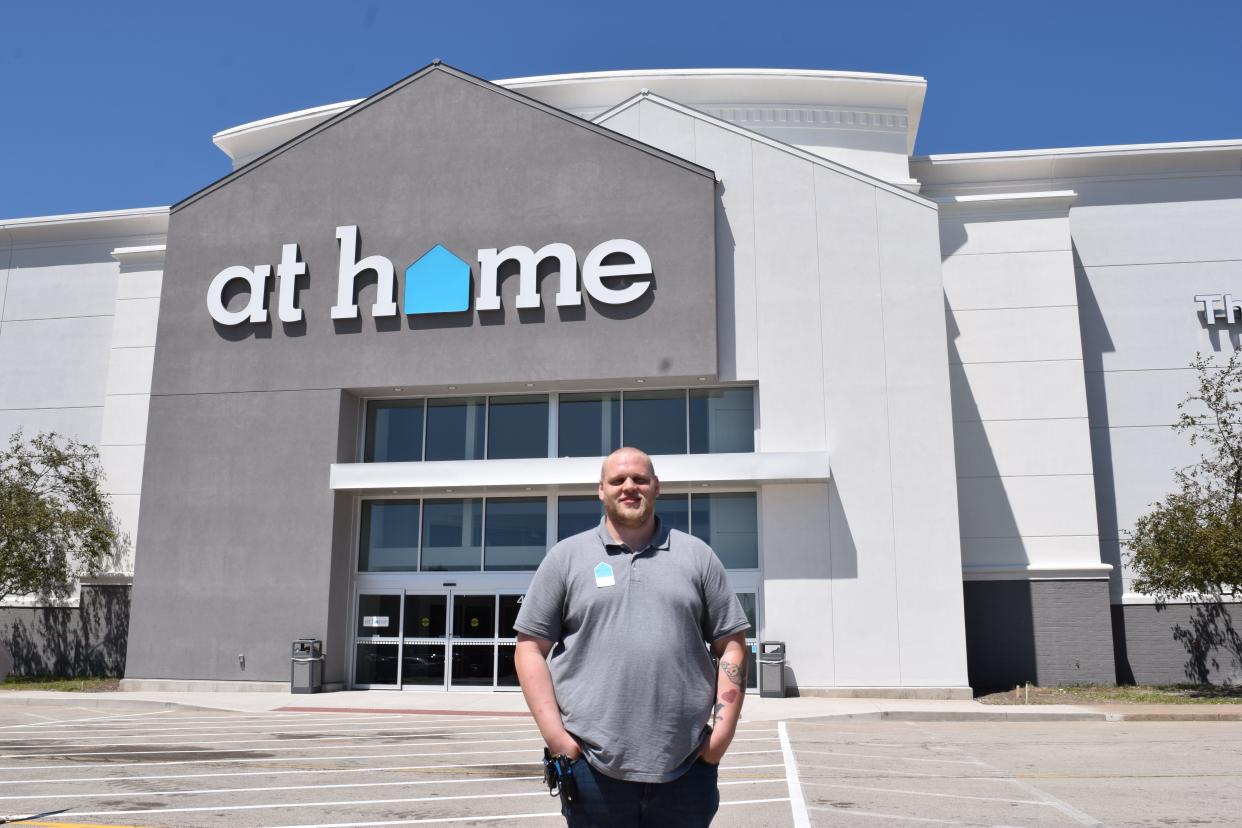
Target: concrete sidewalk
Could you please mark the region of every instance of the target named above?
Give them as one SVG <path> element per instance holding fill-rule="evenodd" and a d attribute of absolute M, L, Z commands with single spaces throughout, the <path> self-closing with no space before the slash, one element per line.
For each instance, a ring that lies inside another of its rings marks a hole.
<path fill-rule="evenodd" d="M 526 715 L 525 703 L 519 692 L 446 692 L 350 691 L 316 694 L 293 694 L 286 692 L 123 691 L 90 693 L 31 691 L 0 691 L 0 706 L 51 705 L 101 710 L 134 711 L 189 709 L 252 713 L 288 710 L 387 712 L 515 716 Z M 972 700 L 946 700 L 804 697 L 777 699 L 749 696 L 746 701 L 743 719 L 750 721 L 810 719 L 932 721 L 1242 721 L 1242 704 L 1132 705 L 985 705 Z"/>

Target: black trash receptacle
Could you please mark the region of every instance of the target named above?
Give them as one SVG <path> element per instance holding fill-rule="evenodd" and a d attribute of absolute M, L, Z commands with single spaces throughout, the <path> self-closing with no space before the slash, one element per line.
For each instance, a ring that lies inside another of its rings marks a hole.
<path fill-rule="evenodd" d="M 298 694 L 317 693 L 322 691 L 324 657 L 322 653 L 322 641 L 313 639 L 301 639 L 293 641 L 291 656 L 291 693 Z"/>
<path fill-rule="evenodd" d="M 764 698 L 783 698 L 786 694 L 785 669 L 786 651 L 784 642 L 769 641 L 760 643 L 760 651 L 758 655 L 759 667 L 759 680 L 760 696 Z"/>

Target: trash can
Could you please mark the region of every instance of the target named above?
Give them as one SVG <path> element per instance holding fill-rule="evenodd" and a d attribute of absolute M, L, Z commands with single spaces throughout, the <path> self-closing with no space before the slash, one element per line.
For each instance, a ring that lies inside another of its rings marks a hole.
<path fill-rule="evenodd" d="M 783 698 L 786 694 L 785 672 L 784 672 L 786 656 L 785 642 L 760 642 L 760 651 L 758 655 L 759 665 L 759 680 L 760 696 L 764 698 Z"/>
<path fill-rule="evenodd" d="M 300 694 L 321 692 L 323 683 L 323 666 L 322 641 L 313 639 L 300 639 L 293 642 L 291 657 L 291 693 Z"/>

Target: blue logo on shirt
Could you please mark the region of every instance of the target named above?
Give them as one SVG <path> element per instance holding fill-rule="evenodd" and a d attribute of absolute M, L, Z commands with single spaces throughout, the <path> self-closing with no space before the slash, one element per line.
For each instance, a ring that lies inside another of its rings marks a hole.
<path fill-rule="evenodd" d="M 613 569 L 608 563 L 599 563 L 594 570 L 594 574 L 597 579 L 611 578 L 613 575 Z"/>

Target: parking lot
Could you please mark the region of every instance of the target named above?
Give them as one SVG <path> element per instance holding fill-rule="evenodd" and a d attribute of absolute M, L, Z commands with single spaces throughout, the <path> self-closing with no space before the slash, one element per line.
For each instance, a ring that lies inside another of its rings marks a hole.
<path fill-rule="evenodd" d="M 514 822 L 530 826 L 561 825 L 557 804 L 540 785 L 539 736 L 526 715 L 424 715 L 376 711 L 231 713 L 202 711 L 114 712 L 36 705 L 0 707 L 0 816 L 42 826 L 281 826 L 288 828 Z M 845 722 L 836 720 L 746 721 L 722 768 L 720 826 L 800 826 L 909 824 L 984 825 L 1118 825 L 1237 824 L 1242 810 L 1242 723 L 965 722 Z"/>

